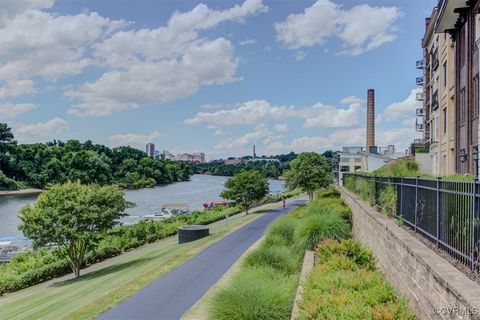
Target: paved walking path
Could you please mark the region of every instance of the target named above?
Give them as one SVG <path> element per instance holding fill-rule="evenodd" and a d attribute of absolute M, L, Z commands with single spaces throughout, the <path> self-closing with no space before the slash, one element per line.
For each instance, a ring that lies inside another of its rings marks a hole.
<path fill-rule="evenodd" d="M 295 200 L 288 204 L 286 209 L 274 209 L 217 242 L 140 291 L 133 296 L 98 317 L 102 320 L 177 320 L 199 300 L 203 295 L 233 264 L 247 249 L 263 235 L 266 228 L 273 220 L 305 202 L 305 200 Z"/>

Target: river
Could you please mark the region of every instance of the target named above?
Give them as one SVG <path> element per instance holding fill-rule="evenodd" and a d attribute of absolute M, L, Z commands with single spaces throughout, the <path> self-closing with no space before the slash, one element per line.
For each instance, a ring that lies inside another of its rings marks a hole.
<path fill-rule="evenodd" d="M 128 216 L 121 219 L 127 223 L 136 221 L 141 216 L 153 213 L 160 210 L 163 204 L 175 202 L 187 203 L 191 210 L 202 209 L 204 203 L 219 199 L 219 194 L 222 192 L 224 183 L 228 177 L 201 175 L 193 175 L 189 181 L 184 182 L 180 182 L 149 188 L 134 190 L 125 190 L 126 200 L 135 203 L 135 207 L 127 209 Z M 14 236 L 18 238 L 23 236 L 21 232 L 17 228 L 20 222 L 18 214 L 21 208 L 27 204 L 32 204 L 36 201 L 37 195 L 11 195 L 7 196 L 0 196 L 0 238 L 4 236 Z M 270 188 L 270 193 L 278 193 L 284 191 L 284 182 L 279 180 L 269 180 Z"/>

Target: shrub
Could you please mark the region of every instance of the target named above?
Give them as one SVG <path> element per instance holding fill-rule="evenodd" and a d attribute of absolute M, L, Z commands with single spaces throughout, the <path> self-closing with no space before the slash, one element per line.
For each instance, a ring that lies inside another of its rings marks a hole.
<path fill-rule="evenodd" d="M 357 240 L 349 239 L 340 242 L 329 239 L 324 241 L 318 245 L 315 251 L 320 263 L 324 263 L 329 261 L 333 256 L 337 255 L 341 255 L 353 261 L 358 267 L 370 270 L 375 270 L 375 260 L 371 252 L 363 247 Z"/>
<path fill-rule="evenodd" d="M 393 314 L 393 319 L 415 319 L 415 316 L 409 312 L 404 301 L 398 299 L 395 292 L 391 286 L 386 283 L 383 277 L 380 273 L 362 270 L 354 271 L 340 270 L 342 271 L 328 271 L 321 268 L 315 268 L 310 275 L 306 283 L 304 296 L 300 306 L 301 310 L 299 319 L 374 319 L 373 314 L 382 312 L 384 314 Z"/>
<path fill-rule="evenodd" d="M 247 266 L 260 267 L 267 266 L 286 274 L 293 274 L 299 269 L 300 259 L 300 255 L 296 254 L 293 250 L 284 246 L 271 246 L 269 247 L 264 245 L 246 257 L 245 263 Z"/>
<path fill-rule="evenodd" d="M 264 267 L 256 268 L 248 267 L 239 272 L 234 278 L 228 287 L 220 290 L 214 298 L 213 302 L 210 309 L 210 318 L 220 320 L 230 320 L 234 319 L 251 320 L 272 320 L 289 319 L 290 317 L 292 303 L 297 284 L 297 277 L 292 276 L 288 277 L 280 273 L 269 267 Z"/>
<path fill-rule="evenodd" d="M 297 223 L 295 219 L 289 216 L 281 217 L 270 226 L 267 232 L 267 237 L 273 237 L 277 236 L 281 238 L 285 245 L 290 245 L 294 243 L 295 237 L 295 230 Z"/>
<path fill-rule="evenodd" d="M 397 207 L 397 196 L 396 189 L 391 185 L 387 185 L 380 193 L 379 202 L 378 206 L 381 212 L 382 212 L 388 217 L 392 217 L 396 215 Z"/>
<path fill-rule="evenodd" d="M 382 274 L 375 271 L 373 255 L 361 246 L 359 242 L 351 239 L 340 242 L 329 239 L 323 242 L 317 247 L 316 252 L 318 263 L 308 277 L 306 282 L 303 296 L 300 306 L 300 319 L 325 319 L 329 320 L 340 319 L 363 319 L 382 320 L 386 319 L 407 320 L 416 319 L 415 315 L 409 311 L 405 301 L 398 298 L 394 290 L 385 280 Z"/>
<path fill-rule="evenodd" d="M 307 217 L 302 221 L 297 230 L 296 235 L 297 240 L 296 245 L 304 249 L 313 249 L 317 244 L 326 239 L 344 240 L 350 236 L 350 226 L 347 221 L 342 218 L 341 216 L 334 212 L 327 212 L 322 214 L 313 214 Z"/>

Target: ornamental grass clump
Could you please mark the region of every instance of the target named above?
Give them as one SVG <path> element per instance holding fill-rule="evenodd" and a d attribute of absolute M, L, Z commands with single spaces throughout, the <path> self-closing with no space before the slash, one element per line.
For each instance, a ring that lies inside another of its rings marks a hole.
<path fill-rule="evenodd" d="M 324 240 L 329 239 L 341 240 L 346 239 L 350 236 L 350 224 L 336 212 L 326 212 L 324 213 L 316 213 L 308 215 L 300 224 L 296 231 L 296 246 L 305 249 L 312 249 L 319 243 Z"/>
<path fill-rule="evenodd" d="M 270 237 L 274 237 L 278 236 L 283 240 L 283 244 L 287 246 L 293 244 L 295 240 L 295 230 L 297 226 L 297 220 L 290 216 L 281 217 L 270 226 L 267 232 L 267 239 Z"/>
<path fill-rule="evenodd" d="M 210 313 L 209 318 L 213 319 L 222 320 L 242 319 L 243 320 L 276 320 L 289 319 L 294 295 L 296 289 L 298 278 L 294 276 L 286 276 L 270 267 L 246 267 L 237 274 L 229 285 L 229 286 L 219 291 L 210 307 Z"/>
<path fill-rule="evenodd" d="M 300 264 L 301 256 L 291 248 L 284 246 L 268 246 L 264 245 L 253 252 L 246 258 L 245 262 L 247 266 L 258 267 L 268 266 L 287 275 L 293 274 L 297 272 L 299 264 Z"/>

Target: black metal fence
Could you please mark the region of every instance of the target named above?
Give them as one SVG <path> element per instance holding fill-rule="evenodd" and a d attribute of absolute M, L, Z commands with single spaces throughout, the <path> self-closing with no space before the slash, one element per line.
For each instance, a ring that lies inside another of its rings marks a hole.
<path fill-rule="evenodd" d="M 478 271 L 479 267 L 479 240 L 478 236 L 479 230 L 479 205 L 480 193 L 478 180 L 468 181 L 451 181 L 439 179 L 427 179 L 415 177 L 378 177 L 355 174 L 343 174 L 343 181 L 346 188 L 356 193 L 376 207 L 386 211 L 432 242 L 440 249 L 445 251 L 458 261 L 468 266 L 473 270 Z"/>

